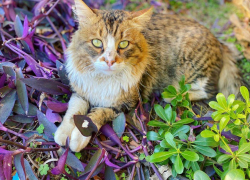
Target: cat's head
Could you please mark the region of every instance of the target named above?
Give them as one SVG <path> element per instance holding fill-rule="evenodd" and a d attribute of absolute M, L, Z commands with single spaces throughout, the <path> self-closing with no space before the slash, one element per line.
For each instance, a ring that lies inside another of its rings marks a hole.
<path fill-rule="evenodd" d="M 68 60 L 75 68 L 78 72 L 90 71 L 97 74 L 102 74 L 105 76 L 114 75 L 118 73 L 122 73 L 127 71 L 139 73 L 144 70 L 143 67 L 147 64 L 148 46 L 146 41 L 141 31 L 147 24 L 151 18 L 152 10 L 144 10 L 133 13 L 121 10 L 113 10 L 109 11 L 92 9 L 87 6 L 82 0 L 75 0 L 75 12 L 79 25 L 78 29 L 73 36 L 67 52 L 69 56 Z"/>

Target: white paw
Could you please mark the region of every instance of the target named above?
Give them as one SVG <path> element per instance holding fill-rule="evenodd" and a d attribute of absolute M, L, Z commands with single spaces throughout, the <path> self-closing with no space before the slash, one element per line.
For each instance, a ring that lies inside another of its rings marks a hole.
<path fill-rule="evenodd" d="M 82 149 L 86 147 L 89 142 L 91 138 L 91 136 L 87 137 L 82 135 L 78 129 L 79 128 L 75 127 L 72 132 L 71 136 L 70 145 L 70 149 L 74 152 L 78 152 L 82 150 Z"/>
<path fill-rule="evenodd" d="M 69 123 L 65 125 L 65 124 L 62 123 L 58 128 L 56 132 L 55 133 L 54 139 L 56 143 L 62 146 L 64 146 L 66 143 L 67 136 L 68 137 L 70 138 L 73 130 L 75 126 L 74 126 L 70 124 Z"/>

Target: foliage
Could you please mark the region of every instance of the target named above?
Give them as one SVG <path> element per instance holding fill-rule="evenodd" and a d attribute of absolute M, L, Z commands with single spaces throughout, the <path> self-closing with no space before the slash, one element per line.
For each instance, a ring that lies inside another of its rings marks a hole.
<path fill-rule="evenodd" d="M 38 170 L 39 170 L 40 174 L 43 175 L 47 175 L 47 173 L 49 169 L 49 168 L 48 164 L 41 164 Z"/>
<path fill-rule="evenodd" d="M 153 120 L 148 122 L 148 125 L 159 128 L 158 132 L 152 131 L 148 131 L 147 136 L 148 140 L 160 142 L 155 147 L 154 152 L 151 156 L 147 156 L 146 160 L 153 163 L 157 163 L 161 165 L 172 164 L 172 172 L 173 176 L 180 174 L 184 174 L 191 179 L 211 179 L 202 171 L 200 171 L 200 167 L 207 166 L 213 167 L 220 179 L 224 179 L 225 177 L 233 179 L 234 173 L 238 174 L 240 178 L 245 179 L 245 174 L 249 176 L 248 164 L 250 163 L 250 144 L 249 115 L 250 111 L 249 92 L 245 86 L 240 87 L 240 92 L 245 101 L 235 100 L 235 95 L 232 94 L 226 99 L 224 95 L 220 92 L 216 97 L 216 101 L 211 101 L 209 104 L 210 107 L 216 110 L 211 116 L 214 120 L 214 124 L 206 123 L 200 123 L 201 125 L 195 126 L 193 124 L 198 118 L 194 117 L 190 118 L 194 113 L 191 109 L 187 91 L 191 88 L 189 85 L 184 85 L 185 80 L 183 76 L 179 83 L 180 87 L 177 91 L 173 86 L 168 86 L 162 94 L 163 98 L 172 98 L 171 102 L 172 108 L 169 103 L 163 108 L 160 104 L 155 104 L 154 109 L 161 120 Z M 184 108 L 180 119 L 176 115 L 176 109 L 180 108 Z M 202 125 L 207 125 L 209 128 L 201 130 Z M 182 103 L 187 102 L 184 106 Z M 178 103 L 173 103 L 174 100 Z M 220 170 L 221 167 L 223 171 Z"/>
<path fill-rule="evenodd" d="M 145 163 L 145 159 L 154 147 L 152 143 L 159 141 L 165 141 L 164 151 L 160 145 L 154 149 L 164 152 L 169 149 L 176 153 L 165 161 L 178 162 L 176 166 L 178 172 L 184 171 L 192 179 L 198 168 L 196 163 L 200 164 L 204 156 L 204 168 L 210 167 L 216 158 L 205 158 L 205 154 L 211 154 L 212 150 L 208 151 L 207 149 L 214 148 L 217 144 L 212 137 L 206 138 L 195 136 L 196 130 L 200 131 L 201 127 L 195 127 L 199 124 L 192 119 L 194 113 L 186 91 L 190 87 L 185 85 L 183 78 L 180 84 L 182 91 L 172 92 L 173 87 L 166 87 L 165 95 L 174 94 L 172 106 L 160 107 L 156 105 L 155 109 L 160 112 L 159 117 L 164 117 L 163 121 L 152 120 L 149 113 L 152 108 L 150 102 L 140 103 L 133 113 L 137 120 L 133 123 L 126 122 L 127 114 L 121 114 L 112 125 L 108 125 L 95 135 L 86 149 L 81 153 L 70 153 L 68 145 L 61 147 L 54 142 L 54 134 L 67 108 L 71 94 L 64 64 L 66 60 L 64 53 L 77 26 L 71 9 L 73 0 L 55 1 L 42 0 L 38 1 L 3 1 L 0 7 L 0 35 L 1 39 L 0 56 L 0 131 L 1 135 L 0 160 L 0 179 L 11 180 L 11 174 L 16 173 L 20 179 L 53 179 L 57 178 L 66 179 L 89 179 L 95 177 L 95 179 L 108 177 L 108 179 L 117 178 L 121 179 L 132 178 L 136 176 L 146 179 L 151 176 L 150 172 L 155 173 L 158 178 L 163 179 L 154 163 Z M 153 5 L 156 12 L 162 12 L 166 10 L 170 13 L 191 14 L 187 12 L 183 13 L 184 8 L 193 13 L 199 0 L 189 3 L 162 2 L 153 0 L 149 3 L 145 1 L 111 0 L 84 0 L 91 8 L 139 10 Z M 214 11 L 223 6 L 214 6 L 217 2 L 210 2 L 205 14 L 213 15 L 212 23 L 217 17 Z M 170 125 L 169 129 L 165 124 L 155 137 L 153 131 L 148 132 L 148 120 L 154 130 L 164 123 Z M 239 176 L 243 173 L 239 170 L 229 170 L 227 176 L 231 176 L 238 172 Z M 215 24 L 210 30 L 220 30 L 219 37 L 224 28 Z M 215 163 L 214 168 L 218 174 L 222 174 L 220 164 Z M 197 153 L 200 160 L 185 164 L 191 157 L 197 158 Z M 247 73 L 249 68 L 244 61 L 244 69 Z M 185 110 L 179 114 L 177 108 L 181 107 Z M 146 135 L 159 140 L 147 140 Z M 228 8 L 224 6 L 224 10 L 220 11 L 222 15 Z M 200 20 L 205 20 L 204 16 L 196 17 Z M 239 45 L 239 49 L 244 51 L 243 46 Z M 227 41 L 236 41 L 233 37 Z M 215 149 L 217 154 L 222 149 Z M 129 168 L 130 174 L 124 171 Z M 190 122 L 196 126 L 189 126 Z M 175 121 L 175 116 L 180 121 Z M 166 132 L 170 133 L 165 137 Z M 188 147 L 185 152 L 184 147 Z M 58 157 L 58 161 L 54 160 Z"/>

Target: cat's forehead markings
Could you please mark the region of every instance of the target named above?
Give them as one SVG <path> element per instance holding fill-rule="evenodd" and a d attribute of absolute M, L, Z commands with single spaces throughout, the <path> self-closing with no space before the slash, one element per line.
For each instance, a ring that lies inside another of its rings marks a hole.
<path fill-rule="evenodd" d="M 120 10 L 113 10 L 109 11 L 105 11 L 102 16 L 103 16 L 103 18 L 106 28 L 107 31 L 115 36 L 119 27 L 119 26 L 127 15 L 126 14 L 124 11 Z"/>

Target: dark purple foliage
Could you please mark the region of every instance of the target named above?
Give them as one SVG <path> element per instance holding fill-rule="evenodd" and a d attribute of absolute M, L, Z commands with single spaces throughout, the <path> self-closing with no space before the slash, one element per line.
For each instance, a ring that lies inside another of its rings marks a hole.
<path fill-rule="evenodd" d="M 114 122 L 112 127 L 108 124 L 104 125 L 98 133 L 94 125 L 87 129 L 81 128 L 83 120 L 87 120 L 91 123 L 91 119 L 84 116 L 75 116 L 76 124 L 84 135 L 95 134 L 90 143 L 84 150 L 84 156 L 79 159 L 69 150 L 68 141 L 66 148 L 61 147 L 54 142 L 54 136 L 58 123 L 62 121 L 62 117 L 68 108 L 68 103 L 71 93 L 64 64 L 66 60 L 65 51 L 77 26 L 72 10 L 73 0 L 10 1 L 1 1 L 0 12 L 0 34 L 1 38 L 0 59 L 0 143 L 0 180 L 5 179 L 10 180 L 14 165 L 20 179 L 54 179 L 54 175 L 63 174 L 70 179 L 89 179 L 95 176 L 104 179 L 115 179 L 114 175 L 125 170 L 133 175 L 137 172 L 138 176 L 142 179 L 146 176 L 143 167 L 149 172 L 154 172 L 160 180 L 162 178 L 156 166 L 151 163 L 144 167 L 145 160 L 138 160 L 142 151 L 147 157 L 153 150 L 153 144 L 146 139 L 147 125 L 152 104 L 148 103 L 143 107 L 136 109 L 137 124 L 126 122 L 127 116 L 123 114 Z M 42 156 L 51 169 L 46 177 L 39 174 L 37 166 L 43 164 L 36 159 Z M 118 0 L 109 6 L 114 9 L 125 9 L 131 2 L 127 0 Z M 100 8 L 105 5 L 105 0 L 84 0 L 92 8 Z M 155 8 L 160 8 L 163 2 L 150 1 Z M 36 130 L 40 124 L 44 126 L 43 132 L 39 134 Z M 189 138 L 192 142 L 196 139 L 195 134 L 191 132 Z M 229 139 L 237 138 L 227 133 L 223 134 Z M 211 117 L 201 117 L 196 120 L 211 120 Z M 201 126 L 192 126 L 192 130 L 201 130 Z M 122 136 L 129 136 L 129 142 L 124 142 Z M 65 172 L 65 164 L 69 167 L 71 174 Z M 160 94 L 155 94 L 156 100 L 160 102 Z M 134 3 L 138 7 L 142 7 L 143 3 Z M 81 174 L 78 178 L 76 171 Z"/>

